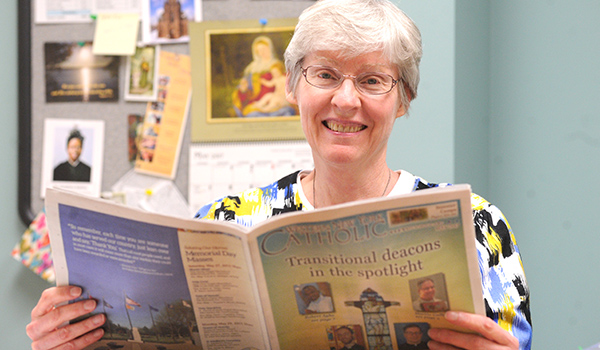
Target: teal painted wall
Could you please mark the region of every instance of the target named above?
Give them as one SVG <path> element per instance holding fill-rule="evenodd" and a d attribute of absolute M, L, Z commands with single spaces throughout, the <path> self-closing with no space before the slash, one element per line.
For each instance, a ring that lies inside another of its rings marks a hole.
<path fill-rule="evenodd" d="M 392 169 L 403 169 L 433 182 L 455 182 L 454 170 L 455 134 L 454 96 L 455 76 L 454 70 L 455 60 L 455 8 L 454 1 L 440 0 L 423 1 L 415 0 L 394 1 L 412 18 L 421 31 L 424 52 L 421 64 L 421 78 L 417 97 L 411 104 L 409 115 L 397 120 L 389 142 L 388 153 L 388 163 Z"/>
<path fill-rule="evenodd" d="M 600 97 L 600 1 L 590 0 L 573 2 L 565 0 L 493 1 L 470 0 L 422 2 L 403 0 L 395 2 L 416 21 L 423 33 L 424 53 L 420 94 L 408 120 L 397 123 L 395 132 L 404 138 L 397 137 L 390 142 L 390 149 L 405 150 L 388 156 L 392 165 L 410 170 L 433 181 L 469 182 L 473 189 L 500 207 L 510 221 L 518 241 L 532 295 L 532 309 L 534 329 L 533 349 L 578 349 L 600 342 L 600 324 L 597 319 L 600 309 L 600 240 L 594 219 L 599 209 L 600 185 Z M 427 160 L 417 161 L 409 155 L 419 153 Z M 444 160 L 432 155 L 438 149 Z"/>
<path fill-rule="evenodd" d="M 473 191 L 486 198 L 489 196 L 489 112 L 490 58 L 489 2 L 478 0 L 462 0 L 456 2 L 455 25 L 455 71 L 454 98 L 455 128 L 454 181 L 458 183 L 471 183 Z"/>
<path fill-rule="evenodd" d="M 513 1 L 491 1 L 490 158 L 490 196 L 503 210 L 516 232 L 532 294 L 535 349 L 576 349 L 600 342 L 600 253 L 600 238 L 597 220 L 600 207 L 600 55 L 600 1 L 594 0 Z"/>
<path fill-rule="evenodd" d="M 2 80 L 2 86 L 0 96 L 0 107 L 2 105 L 0 135 L 0 163 L 2 167 L 0 174 L 0 222 L 2 223 L 0 245 L 0 307 L 0 337 L 2 344 L 0 348 L 5 349 L 24 349 L 31 348 L 24 329 L 29 320 L 31 311 L 43 289 L 49 285 L 24 267 L 10 256 L 10 252 L 25 229 L 19 218 L 17 207 L 17 183 L 18 115 L 17 108 L 18 104 L 17 43 L 17 1 L 3 2 L 3 7 L 0 13 L 0 76 Z"/>

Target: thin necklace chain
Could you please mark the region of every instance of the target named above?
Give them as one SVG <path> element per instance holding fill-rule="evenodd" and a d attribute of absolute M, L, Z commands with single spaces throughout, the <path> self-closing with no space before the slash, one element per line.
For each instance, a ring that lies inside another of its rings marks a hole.
<path fill-rule="evenodd" d="M 315 190 L 316 176 L 316 170 L 313 170 L 313 182 L 312 186 L 313 192 L 313 208 L 316 208 L 316 194 Z M 383 192 L 380 196 L 381 197 L 383 197 L 386 193 L 390 183 L 391 179 L 391 171 L 388 167 L 388 177 L 386 185 Z"/>

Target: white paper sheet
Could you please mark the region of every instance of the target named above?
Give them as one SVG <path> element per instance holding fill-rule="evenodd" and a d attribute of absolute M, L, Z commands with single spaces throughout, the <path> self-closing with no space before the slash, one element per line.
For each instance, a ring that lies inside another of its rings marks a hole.
<path fill-rule="evenodd" d="M 35 24 L 41 24 L 74 23 L 84 23 L 93 21 L 92 16 L 101 13 L 134 13 L 141 14 L 141 0 L 35 0 L 34 13 L 35 11 Z"/>
<path fill-rule="evenodd" d="M 254 187 L 264 186 L 296 170 L 313 168 L 313 161 L 310 146 L 304 141 L 281 141 L 283 142 L 194 144 L 190 145 L 188 200 L 191 209 L 195 211 L 208 202 L 223 196 L 233 194 Z"/>

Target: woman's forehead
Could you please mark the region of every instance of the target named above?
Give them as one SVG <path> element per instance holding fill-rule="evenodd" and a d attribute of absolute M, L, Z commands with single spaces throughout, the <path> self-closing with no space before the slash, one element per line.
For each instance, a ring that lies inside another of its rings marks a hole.
<path fill-rule="evenodd" d="M 335 51 L 317 51 L 307 55 L 304 60 L 307 64 L 323 64 L 338 68 L 343 67 L 343 68 L 364 70 L 369 69 L 387 70 L 390 69 L 395 70 L 395 67 L 390 62 L 388 58 L 378 51 L 364 53 L 356 55 L 349 55 L 343 52 Z"/>

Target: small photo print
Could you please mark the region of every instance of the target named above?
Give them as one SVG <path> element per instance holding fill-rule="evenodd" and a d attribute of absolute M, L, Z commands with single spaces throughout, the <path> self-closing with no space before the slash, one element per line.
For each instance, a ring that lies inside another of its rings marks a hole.
<path fill-rule="evenodd" d="M 429 350 L 427 343 L 430 339 L 427 334 L 430 327 L 428 323 L 419 322 L 415 323 L 394 323 L 394 327 L 397 345 L 399 350 Z"/>
<path fill-rule="evenodd" d="M 136 48 L 135 54 L 127 58 L 125 90 L 125 100 L 130 101 L 156 101 L 158 92 L 158 59 L 160 50 L 160 46 L 145 46 Z"/>
<path fill-rule="evenodd" d="M 44 44 L 46 102 L 111 102 L 118 101 L 119 95 L 119 56 L 92 55 L 92 42 L 48 42 Z"/>
<path fill-rule="evenodd" d="M 327 329 L 327 336 L 329 345 L 329 349 L 342 350 L 346 350 L 350 349 L 355 350 L 366 350 L 366 348 L 363 331 L 361 326 L 356 324 L 345 325 L 333 326 Z"/>
<path fill-rule="evenodd" d="M 449 310 L 448 296 L 444 273 L 436 274 L 411 280 L 409 281 L 409 285 L 413 302 L 413 307 L 415 311 L 426 312 L 444 312 Z"/>
<path fill-rule="evenodd" d="M 330 284 L 327 282 L 318 282 L 314 283 L 308 283 L 294 286 L 294 291 L 299 312 L 302 315 L 321 313 L 327 313 L 334 312 L 334 307 Z"/>
<path fill-rule="evenodd" d="M 144 43 L 161 44 L 189 42 L 188 24 L 191 22 L 197 22 L 202 21 L 202 7 L 201 0 L 158 1 L 154 0 L 144 0 L 142 9 L 142 39 Z"/>
<path fill-rule="evenodd" d="M 88 195 L 95 196 L 100 196 L 101 179 L 103 160 L 104 136 L 104 121 L 98 120 L 45 119 L 44 128 L 44 138 L 41 198 L 45 198 L 45 188 L 52 187 L 61 188 Z"/>
<path fill-rule="evenodd" d="M 129 162 L 134 165 L 138 152 L 140 139 L 142 131 L 143 116 L 139 114 L 129 114 L 128 117 L 128 156 Z"/>

